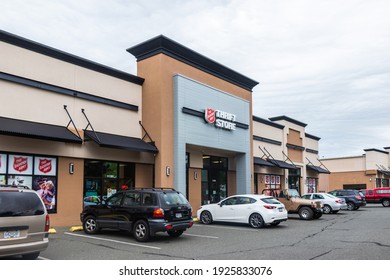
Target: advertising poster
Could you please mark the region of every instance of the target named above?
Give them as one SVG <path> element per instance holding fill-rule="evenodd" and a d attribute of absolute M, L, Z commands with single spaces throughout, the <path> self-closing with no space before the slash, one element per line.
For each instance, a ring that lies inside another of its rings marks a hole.
<path fill-rule="evenodd" d="M 27 186 L 28 188 L 32 189 L 32 176 L 25 176 L 13 175 L 9 175 L 8 177 L 7 184 L 15 186 Z"/>
<path fill-rule="evenodd" d="M 270 182 L 270 176 L 269 175 L 265 175 L 265 184 L 269 184 Z"/>
<path fill-rule="evenodd" d="M 275 179 L 276 177 L 276 184 L 278 184 L 279 186 L 280 182 L 280 176 L 276 176 Z"/>
<path fill-rule="evenodd" d="M 271 184 L 275 184 L 275 176 L 273 175 L 271 175 Z"/>
<path fill-rule="evenodd" d="M 0 175 L 0 184 L 1 184 L 5 185 L 6 183 L 6 176 L 4 175 Z"/>
<path fill-rule="evenodd" d="M 9 155 L 8 164 L 8 173 L 11 174 L 15 174 L 32 175 L 33 168 L 33 158 L 32 156 L 18 155 Z"/>
<path fill-rule="evenodd" d="M 33 187 L 32 187 L 40 196 L 45 205 L 47 210 L 50 212 L 55 212 L 56 208 L 56 200 L 57 186 L 57 182 L 56 177 L 44 176 L 35 176 L 34 178 Z"/>
<path fill-rule="evenodd" d="M 56 176 L 56 172 L 57 168 L 56 158 L 44 157 L 35 157 L 34 160 L 34 173 L 35 175 L 52 176 Z"/>
<path fill-rule="evenodd" d="M 0 154 L 0 173 L 6 173 L 6 167 L 7 159 L 7 155 L 5 154 Z"/>

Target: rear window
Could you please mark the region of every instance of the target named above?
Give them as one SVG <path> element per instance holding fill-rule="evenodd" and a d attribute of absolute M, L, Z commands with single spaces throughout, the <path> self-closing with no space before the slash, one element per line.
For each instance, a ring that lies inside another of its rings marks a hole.
<path fill-rule="evenodd" d="M 44 207 L 39 197 L 35 193 L 27 192 L 12 192 L 4 191 L 0 193 L 0 217 L 26 216 L 43 215 L 44 213 Z"/>
<path fill-rule="evenodd" d="M 186 198 L 180 193 L 174 192 L 171 192 L 167 193 L 163 193 L 162 195 L 163 201 L 164 201 L 166 205 L 177 205 L 188 204 L 188 202 Z"/>
<path fill-rule="evenodd" d="M 274 198 L 263 198 L 260 200 L 267 204 L 280 204 L 280 202 Z"/>

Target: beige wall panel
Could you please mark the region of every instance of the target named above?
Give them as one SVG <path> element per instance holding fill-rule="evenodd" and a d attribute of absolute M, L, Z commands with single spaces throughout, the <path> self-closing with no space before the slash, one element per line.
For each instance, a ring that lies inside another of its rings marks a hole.
<path fill-rule="evenodd" d="M 142 86 L 106 75 L 59 60 L 31 51 L 2 42 L 0 42 L 0 66 L 3 72 L 9 73 L 15 75 L 75 90 L 132 104 L 141 106 L 142 90 Z"/>
<path fill-rule="evenodd" d="M 303 146 L 302 140 L 301 131 L 299 131 L 289 128 L 289 131 L 287 135 L 287 143 L 300 146 Z"/>
<path fill-rule="evenodd" d="M 196 211 L 200 208 L 201 204 L 201 174 L 202 170 L 198 168 L 189 168 L 189 201 L 193 209 L 193 216 L 196 216 Z M 197 178 L 195 181 L 194 172 L 197 172 Z"/>
<path fill-rule="evenodd" d="M 228 171 L 228 196 L 229 196 L 237 194 L 236 181 L 236 172 L 232 171 Z M 253 193 L 253 188 L 252 191 L 251 189 L 252 193 Z"/>
<path fill-rule="evenodd" d="M 24 153 L 49 155 L 82 158 L 105 160 L 110 160 L 128 162 L 136 162 L 153 164 L 153 154 L 149 153 L 145 153 L 133 152 L 120 149 L 103 148 L 98 146 L 97 144 L 91 141 L 82 144 L 77 144 L 58 142 L 10 136 L 0 135 L 0 151 Z"/>
<path fill-rule="evenodd" d="M 329 180 L 330 182 L 330 174 L 325 174 L 321 173 L 320 175 L 319 173 L 318 187 L 318 191 L 321 192 L 328 192 L 332 189 L 330 189 L 330 185 Z"/>
<path fill-rule="evenodd" d="M 312 139 L 313 138 L 304 137 L 304 147 L 310 149 L 318 151 L 319 149 L 319 141 Z"/>
<path fill-rule="evenodd" d="M 2 107 L 2 115 L 12 118 L 64 126 L 68 124 L 69 118 L 62 106 L 67 105 L 69 112 L 78 129 L 83 129 L 87 126 L 87 122 L 80 109 L 85 109 L 85 112 L 96 131 L 141 138 L 142 131 L 139 122 L 142 116 L 141 112 L 136 112 L 111 106 L 54 93 L 8 82 L 0 81 L 0 100 L 7 100 L 7 105 Z"/>
<path fill-rule="evenodd" d="M 386 168 L 388 168 L 388 165 L 389 155 L 384 153 L 373 151 L 367 151 L 366 154 L 366 170 L 373 169 L 375 170 L 380 169 L 378 166 L 382 165 Z"/>
<path fill-rule="evenodd" d="M 366 169 L 365 164 L 366 166 L 365 157 L 363 156 L 358 156 L 356 157 L 335 158 L 329 159 L 321 159 L 321 160 L 324 164 L 332 173 L 335 172 L 359 171 L 362 171 Z"/>
<path fill-rule="evenodd" d="M 153 187 L 153 167 L 152 165 L 140 164 L 136 164 L 135 167 L 135 187 L 136 189 L 143 188 L 149 188 Z"/>
<path fill-rule="evenodd" d="M 294 162 L 301 163 L 303 162 L 303 155 L 302 151 L 295 149 L 289 148 L 287 149 L 288 153 L 288 157 Z"/>
<path fill-rule="evenodd" d="M 79 225 L 81 224 L 80 217 L 80 213 L 82 212 L 83 204 L 83 189 L 84 167 L 84 161 L 81 159 L 58 157 L 58 181 L 57 204 L 57 214 L 50 214 L 51 225 L 52 227 L 61 226 L 68 226 Z M 69 164 L 74 163 L 74 174 L 69 174 Z"/>
<path fill-rule="evenodd" d="M 253 121 L 253 135 L 254 135 L 270 139 L 277 141 L 283 142 L 283 129 L 276 128 L 259 122 Z"/>
<path fill-rule="evenodd" d="M 272 144 L 260 141 L 254 140 L 253 139 L 254 155 L 255 157 L 259 157 L 265 159 L 266 159 L 268 153 L 267 152 L 267 151 L 271 154 L 273 158 L 279 160 L 283 160 L 284 157 L 282 151 L 283 153 L 283 149 L 282 146 Z M 266 156 L 264 156 L 263 152 L 259 149 L 261 148 L 266 154 Z"/>

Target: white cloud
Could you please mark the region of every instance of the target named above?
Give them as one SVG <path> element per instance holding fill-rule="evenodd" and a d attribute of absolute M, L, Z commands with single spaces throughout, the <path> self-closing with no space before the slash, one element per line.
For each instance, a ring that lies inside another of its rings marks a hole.
<path fill-rule="evenodd" d="M 390 20 L 389 14 L 390 2 L 386 0 L 293 0 L 247 0 L 217 1 L 201 0 L 193 1 L 165 0 L 145 1 L 141 0 L 125 1 L 86 1 L 2 0 L 2 14 L 0 18 L 0 28 L 4 30 L 112 67 L 136 74 L 136 60 L 124 50 L 129 47 L 158 35 L 163 34 L 202 54 L 260 82 L 253 92 L 253 114 L 266 118 L 278 115 L 286 115 L 308 124 L 306 131 L 322 138 L 320 155 L 335 156 L 362 153 L 364 148 L 389 146 L 389 126 L 388 121 L 390 70 Z"/>

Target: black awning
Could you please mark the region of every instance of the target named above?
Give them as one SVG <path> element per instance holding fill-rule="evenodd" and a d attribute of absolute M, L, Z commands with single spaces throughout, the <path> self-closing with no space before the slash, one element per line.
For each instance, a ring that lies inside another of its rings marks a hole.
<path fill-rule="evenodd" d="M 76 143 L 82 144 L 82 140 L 74 134 L 66 127 L 41 123 L 34 122 L 22 120 L 0 117 L 0 134 L 14 136 L 54 141 Z"/>
<path fill-rule="evenodd" d="M 307 167 L 308 168 L 315 171 L 319 173 L 329 174 L 332 173 L 327 170 L 318 166 L 310 165 L 306 165 Z"/>
<path fill-rule="evenodd" d="M 284 169 L 297 169 L 297 167 L 293 165 L 283 161 L 272 159 L 269 158 L 266 160 L 278 167 Z"/>
<path fill-rule="evenodd" d="M 254 165 L 266 166 L 270 166 L 275 167 L 275 165 L 270 162 L 268 162 L 268 161 L 258 157 L 254 157 Z"/>
<path fill-rule="evenodd" d="M 118 149 L 122 149 L 134 151 L 144 152 L 157 153 L 158 149 L 153 145 L 142 140 L 142 139 L 131 137 L 124 136 L 92 131 L 88 130 L 84 130 L 86 136 L 94 141 L 102 147 L 114 148 Z"/>
<path fill-rule="evenodd" d="M 390 176 L 390 171 L 382 170 L 378 169 L 380 170 L 377 171 L 385 175 Z"/>

